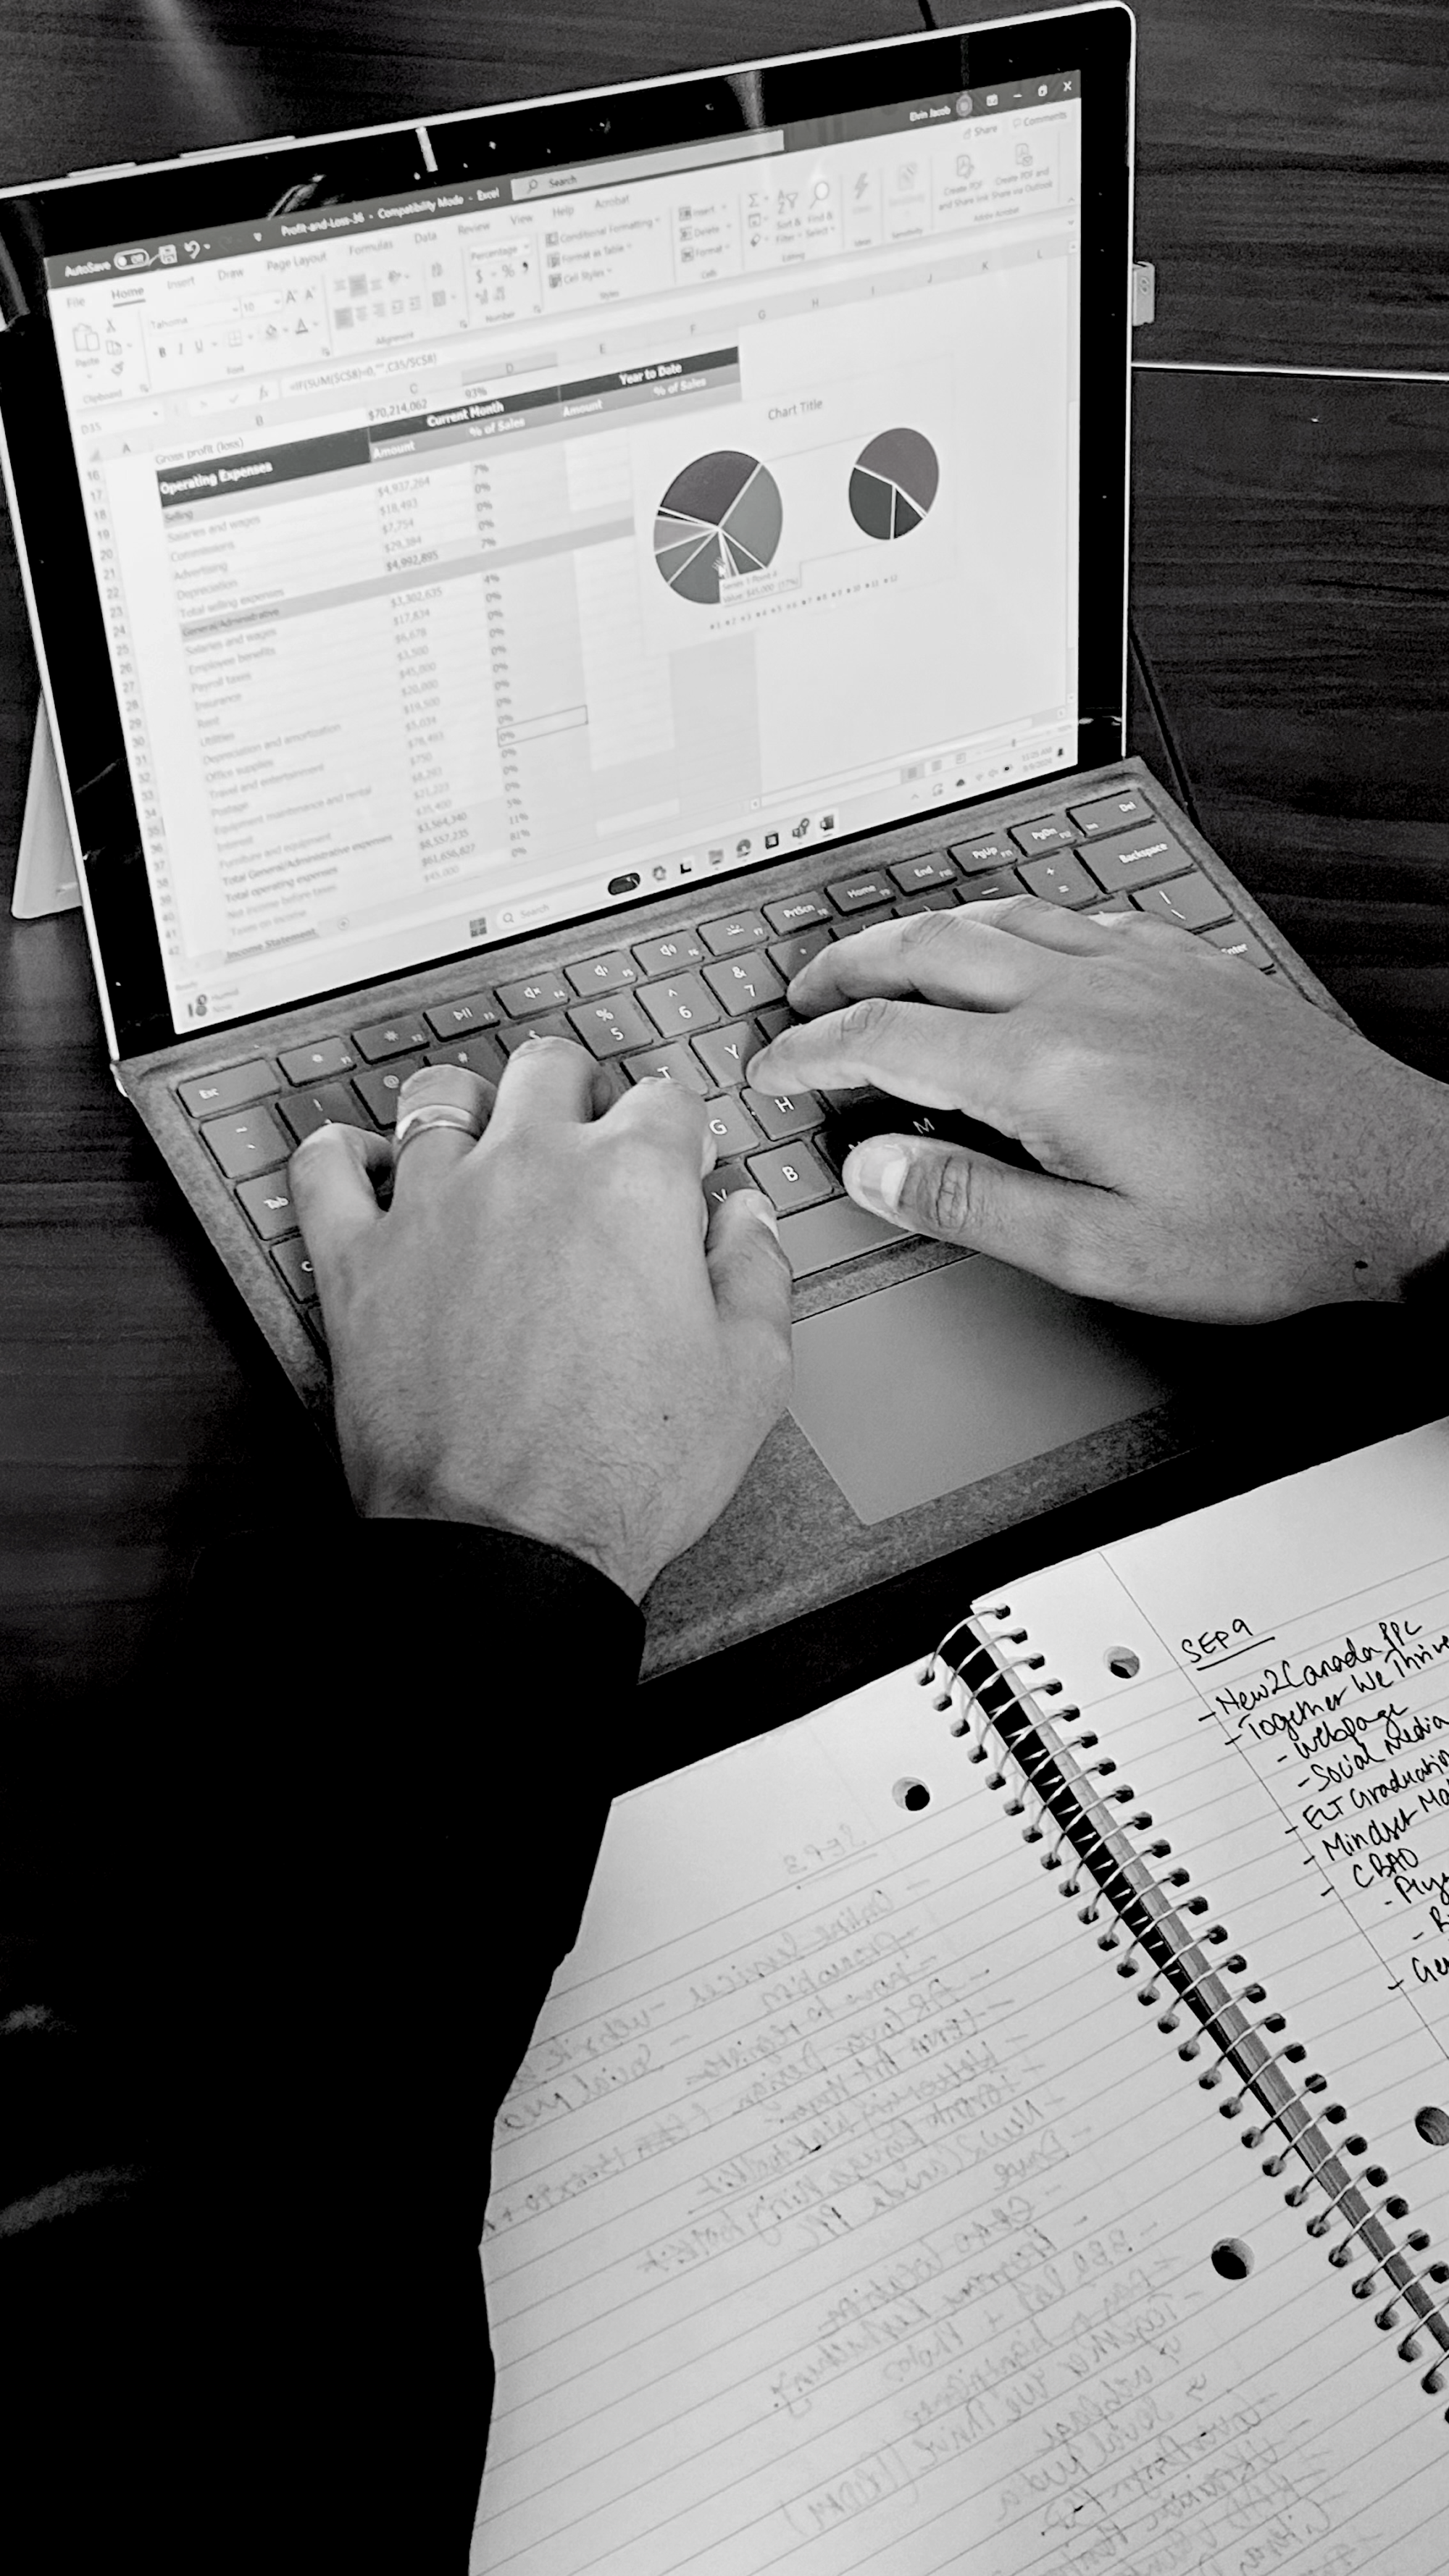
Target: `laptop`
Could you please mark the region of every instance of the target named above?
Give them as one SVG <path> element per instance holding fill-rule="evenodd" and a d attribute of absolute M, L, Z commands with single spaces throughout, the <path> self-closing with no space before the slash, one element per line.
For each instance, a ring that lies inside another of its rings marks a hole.
<path fill-rule="evenodd" d="M 897 1230 L 854 1206 L 840 1186 L 839 1101 L 760 1097 L 742 1079 L 805 956 L 875 920 L 1023 889 L 1074 909 L 1124 904 L 1167 918 L 1337 1007 L 1124 740 L 1133 20 L 1116 2 L 403 124 L 77 175 L 0 198 L 0 411 L 6 476 L 112 1067 L 302 1400 L 329 1421 L 327 1344 L 285 1174 L 294 1143 L 325 1118 L 388 1129 L 400 1083 L 422 1062 L 457 1061 L 497 1079 L 514 1048 L 561 1031 L 630 1081 L 680 1080 L 706 1100 L 719 1158 L 708 1187 L 767 1189 L 797 1281 L 795 1397 L 721 1522 L 654 1587 L 647 1672 L 665 1671 L 1128 1474 L 1172 1448 L 1175 1396 L 1200 1365 L 1203 1334 L 1090 1307 L 1012 1269 Z"/>

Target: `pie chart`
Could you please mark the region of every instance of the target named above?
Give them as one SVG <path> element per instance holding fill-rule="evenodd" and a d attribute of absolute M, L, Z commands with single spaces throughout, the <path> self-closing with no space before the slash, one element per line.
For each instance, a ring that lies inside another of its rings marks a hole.
<path fill-rule="evenodd" d="M 849 505 L 855 522 L 867 536 L 883 541 L 901 538 L 917 527 L 933 505 L 939 485 L 939 460 L 929 440 L 913 429 L 899 426 L 877 435 L 862 449 L 849 481 Z"/>
<path fill-rule="evenodd" d="M 783 512 L 778 487 L 765 467 L 744 451 L 715 451 L 693 461 L 673 480 L 659 505 L 652 538 L 659 574 L 680 597 L 701 604 L 718 605 L 721 580 L 763 570 L 772 560 L 780 538 Z"/>

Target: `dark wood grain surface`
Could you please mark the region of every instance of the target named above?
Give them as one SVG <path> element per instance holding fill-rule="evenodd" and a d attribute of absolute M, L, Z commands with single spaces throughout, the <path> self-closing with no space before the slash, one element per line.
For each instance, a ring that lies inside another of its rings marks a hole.
<path fill-rule="evenodd" d="M 1174 753 L 1202 825 L 1354 1015 L 1385 1045 L 1449 1079 L 1449 728 L 1443 723 L 1446 599 L 1442 502 L 1449 437 L 1449 387 L 1139 375 L 1133 577 L 1141 653 L 1158 711 L 1138 687 L 1133 741 L 1171 782 Z M 0 1619 L 5 1685 L 66 1714 L 123 1680 L 202 1536 L 233 1535 L 238 1634 L 266 1682 L 266 1607 L 279 1584 L 306 1580 L 308 1525 L 335 1495 L 332 1472 L 108 1076 L 79 917 L 19 925 L 0 916 Z M 1300 0 L 1141 0 L 1142 245 L 1163 267 L 1154 355 L 1321 365 L 1444 365 L 1444 299 L 1432 276 L 1445 124 L 1432 83 L 1438 7 Z M 0 177 L 11 179 L 240 138 L 458 106 L 566 85 L 902 30 L 914 14 L 885 0 L 802 0 L 786 14 L 757 0 L 713 0 L 676 18 L 615 4 L 550 12 L 456 0 L 254 8 L 133 0 L 6 0 Z M 8 889 L 34 704 L 34 674 L 8 529 L 0 525 L 0 888 Z M 793 1667 L 803 1705 L 914 1646 L 930 1604 L 910 1593 L 810 1632 Z M 1039 1535 L 1043 1557 L 1086 1543 L 1087 1529 L 1063 1524 Z M 1147 1517 L 1192 1498 L 1158 1483 Z"/>

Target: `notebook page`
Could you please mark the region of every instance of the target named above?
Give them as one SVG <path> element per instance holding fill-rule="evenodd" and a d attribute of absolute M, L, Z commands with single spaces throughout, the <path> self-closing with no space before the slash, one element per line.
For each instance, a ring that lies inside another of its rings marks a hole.
<path fill-rule="evenodd" d="M 499 2381 L 473 2568 L 639 2576 L 836 2576 L 873 2567 L 897 2576 L 1080 2576 L 1097 2569 L 1149 2574 L 1442 2576 L 1444 2422 L 1381 2334 L 1121 1979 L 909 1671 L 797 1724 L 615 1802 L 576 1950 L 561 1968 L 498 2126 L 484 2257 Z M 1318 1928 L 1308 1874 L 1284 1871 L 1282 1838 L 1272 1860 L 1279 1935 L 1309 1962 Z M 1239 2249 L 1241 2278 L 1214 2266 L 1222 2247 Z"/>
<path fill-rule="evenodd" d="M 1128 1717 L 1144 1691 L 1169 1671 L 1190 1677 L 1200 1720 L 1268 1791 L 1329 1916 L 1342 1912 L 1368 1937 L 1385 1968 L 1385 1991 L 1403 1991 L 1418 2017 L 1449 2047 L 1449 1422 L 1440 1422 L 1275 1483 L 1009 1586 L 1012 1624 L 1029 1628 L 1070 1698 L 1094 1716 Z M 1108 1669 L 1113 1650 L 1124 1646 L 1143 1659 L 1139 1673 L 1122 1681 Z M 1178 1757 L 1178 1733 L 1169 1724 L 1165 1757 L 1170 1770 Z"/>

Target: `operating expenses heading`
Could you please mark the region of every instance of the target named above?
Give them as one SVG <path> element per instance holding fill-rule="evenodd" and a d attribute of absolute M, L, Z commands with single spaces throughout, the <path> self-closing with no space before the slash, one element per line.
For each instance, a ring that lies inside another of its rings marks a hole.
<path fill-rule="evenodd" d="M 667 387 L 672 395 L 729 388 L 739 383 L 739 349 L 724 349 L 689 359 L 663 359 L 641 367 L 465 402 L 378 427 L 345 430 L 158 475 L 157 488 L 163 507 L 184 503 L 199 494 L 334 473 L 382 459 L 432 452 L 445 445 L 547 428 L 648 404 Z"/>

